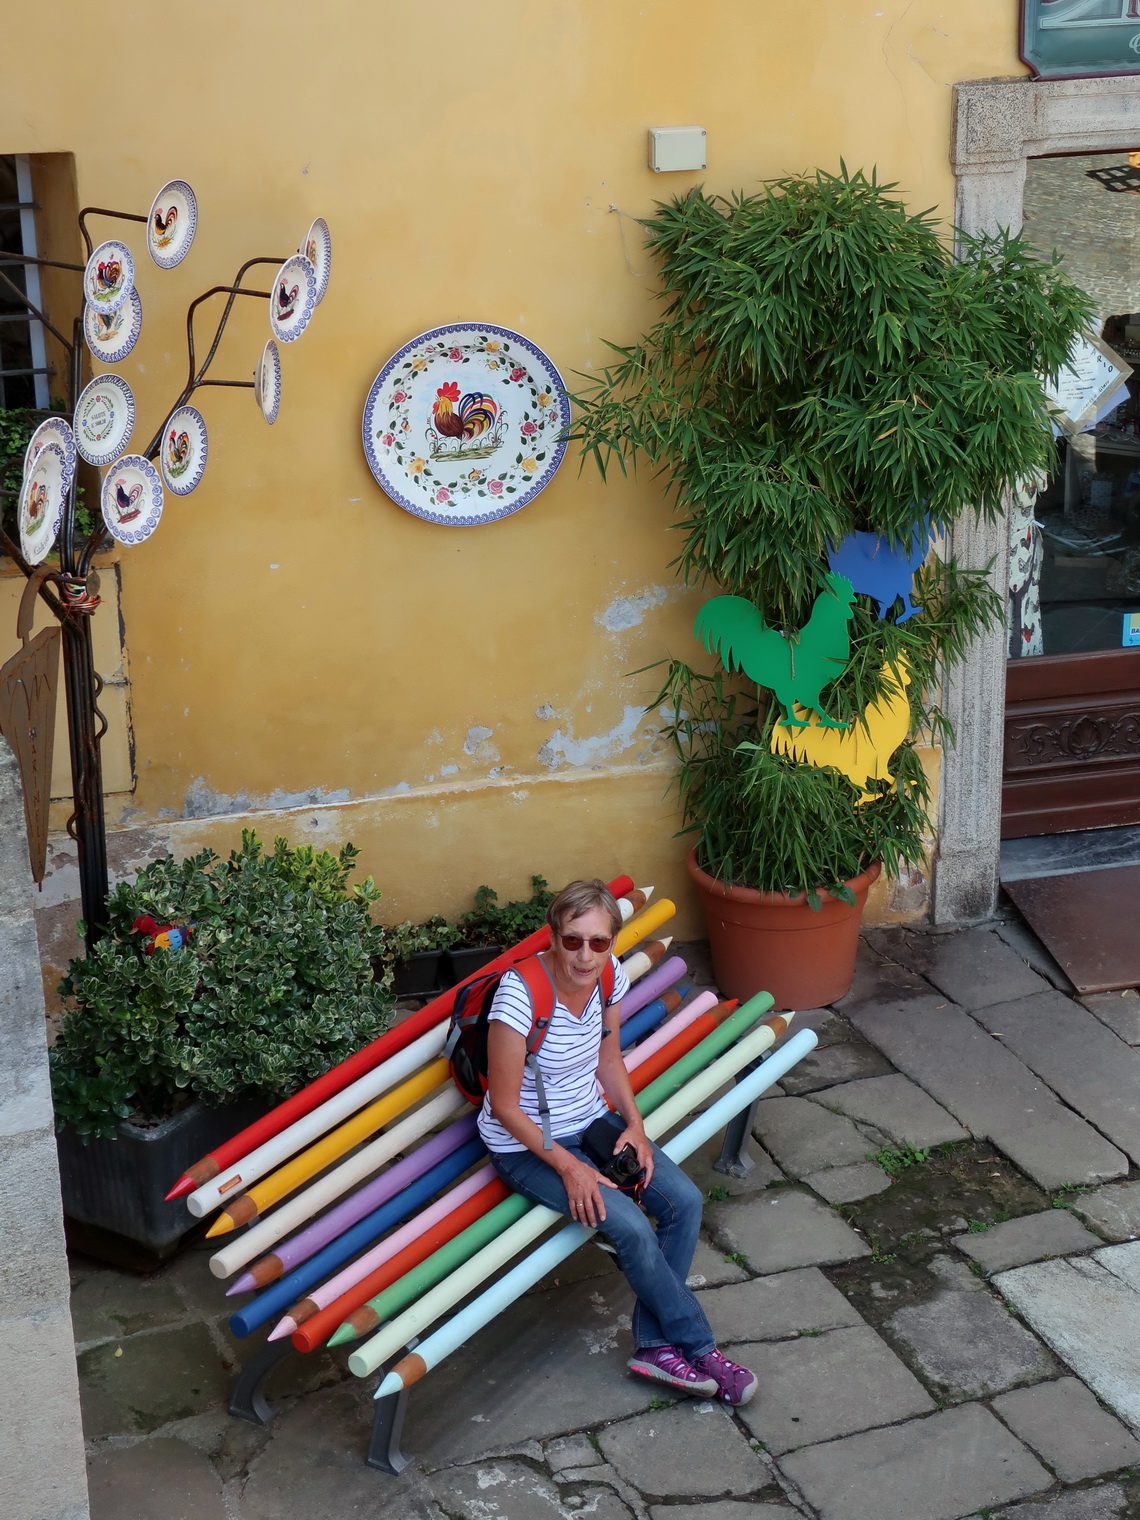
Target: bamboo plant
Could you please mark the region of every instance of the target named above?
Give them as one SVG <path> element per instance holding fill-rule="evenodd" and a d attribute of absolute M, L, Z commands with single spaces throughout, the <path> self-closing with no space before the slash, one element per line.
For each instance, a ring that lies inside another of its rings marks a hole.
<path fill-rule="evenodd" d="M 681 547 L 674 564 L 684 582 L 748 599 L 771 625 L 795 641 L 826 581 L 829 549 L 857 529 L 904 547 L 930 523 L 944 531 L 965 511 L 996 518 L 1010 484 L 1048 471 L 1054 454 L 1045 382 L 1055 380 L 1076 335 L 1090 323 L 1091 303 L 1060 269 L 1011 235 L 952 240 L 928 213 L 911 213 L 890 186 L 844 168 L 778 180 L 728 200 L 697 189 L 658 208 L 643 224 L 660 271 L 662 316 L 639 342 L 610 346 L 615 359 L 578 397 L 578 441 L 602 472 L 646 462 L 665 480 L 676 512 Z M 954 739 L 936 698 L 942 672 L 964 657 L 974 636 L 1004 614 L 984 568 L 933 555 L 914 576 L 915 616 L 857 595 L 849 625 L 850 659 L 822 696 L 829 713 L 850 726 L 892 688 L 883 673 L 906 661 L 911 728 L 889 763 L 896 785 L 881 784 L 870 802 L 840 771 L 772 754 L 768 743 L 779 714 L 767 691 L 720 667 L 697 669 L 684 658 L 668 658 L 654 703 L 672 714 L 665 730 L 676 751 L 683 829 L 694 834 L 699 865 L 724 883 L 807 894 L 814 906 L 821 887 L 851 900 L 844 883 L 878 859 L 890 875 L 922 860 L 927 848 L 929 789 L 916 747 L 922 738 Z"/>

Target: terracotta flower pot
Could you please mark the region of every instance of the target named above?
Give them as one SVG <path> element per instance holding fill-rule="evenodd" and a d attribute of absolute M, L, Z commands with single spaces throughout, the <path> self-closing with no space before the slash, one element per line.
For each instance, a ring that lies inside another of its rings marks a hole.
<path fill-rule="evenodd" d="M 716 983 L 723 996 L 745 1000 L 763 989 L 773 994 L 775 1010 L 815 1008 L 831 1004 L 846 994 L 852 982 L 861 919 L 869 887 L 882 871 L 879 862 L 846 884 L 857 896 L 853 906 L 821 890 L 822 907 L 813 912 L 804 894 L 792 894 L 724 885 L 697 866 L 695 848 L 687 856 L 687 869 L 703 900 Z"/>

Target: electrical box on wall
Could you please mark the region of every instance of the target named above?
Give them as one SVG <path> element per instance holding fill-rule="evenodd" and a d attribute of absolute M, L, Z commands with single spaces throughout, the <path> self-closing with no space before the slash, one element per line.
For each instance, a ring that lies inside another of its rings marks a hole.
<path fill-rule="evenodd" d="M 694 127 L 666 127 L 649 129 L 650 167 L 656 172 L 670 172 L 703 170 L 707 167 L 706 154 L 707 135 L 704 128 Z"/>

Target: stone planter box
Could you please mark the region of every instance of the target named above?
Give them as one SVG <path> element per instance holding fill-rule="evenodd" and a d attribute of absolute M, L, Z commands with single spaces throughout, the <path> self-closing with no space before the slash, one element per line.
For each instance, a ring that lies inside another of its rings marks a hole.
<path fill-rule="evenodd" d="M 449 987 L 456 985 L 480 970 L 503 953 L 502 947 L 494 946 L 481 946 L 451 949 L 444 952 L 444 971 L 445 985 Z"/>
<path fill-rule="evenodd" d="M 431 951 L 417 952 L 395 965 L 393 976 L 393 990 L 396 997 L 415 996 L 429 996 L 444 990 L 446 984 L 443 966 L 445 951 Z"/>

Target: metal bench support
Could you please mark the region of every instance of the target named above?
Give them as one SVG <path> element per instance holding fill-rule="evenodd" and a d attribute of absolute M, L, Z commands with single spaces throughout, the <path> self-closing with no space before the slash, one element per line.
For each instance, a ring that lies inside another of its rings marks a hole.
<path fill-rule="evenodd" d="M 366 1459 L 367 1466 L 392 1475 L 399 1475 L 414 1460 L 401 1449 L 401 1441 L 410 1390 L 403 1389 L 399 1392 L 375 1401 L 375 1410 Z"/>
<path fill-rule="evenodd" d="M 228 1408 L 229 1415 L 257 1425 L 267 1425 L 278 1412 L 269 1402 L 265 1394 L 265 1384 L 269 1376 L 286 1357 L 295 1353 L 290 1338 L 274 1342 L 266 1342 L 243 1368 L 234 1385 Z"/>
<path fill-rule="evenodd" d="M 749 1141 L 757 1107 L 762 1098 L 757 1098 L 749 1107 L 736 1115 L 726 1127 L 720 1153 L 712 1168 L 723 1174 L 740 1179 L 746 1177 L 755 1166 L 756 1162 L 749 1149 Z M 761 1062 L 755 1062 L 737 1074 L 736 1079 L 737 1085 L 754 1071 Z"/>

